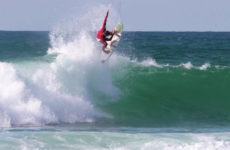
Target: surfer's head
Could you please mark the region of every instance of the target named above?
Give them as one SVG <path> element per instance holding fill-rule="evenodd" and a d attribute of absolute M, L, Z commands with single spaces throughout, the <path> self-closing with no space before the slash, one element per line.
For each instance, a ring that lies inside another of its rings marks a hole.
<path fill-rule="evenodd" d="M 112 34 L 108 31 L 105 31 L 104 34 L 106 36 L 108 36 Z"/>

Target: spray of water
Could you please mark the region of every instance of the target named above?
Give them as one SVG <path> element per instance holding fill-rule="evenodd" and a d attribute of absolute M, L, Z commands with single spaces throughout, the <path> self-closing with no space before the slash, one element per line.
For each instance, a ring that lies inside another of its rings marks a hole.
<path fill-rule="evenodd" d="M 100 51 L 100 46 L 95 39 L 95 32 L 100 28 L 104 18 L 105 12 L 109 9 L 111 13 L 108 22 L 108 29 L 116 23 L 116 13 L 111 6 L 99 5 L 99 6 L 91 8 L 82 15 L 78 15 L 78 17 L 72 18 L 57 25 L 50 33 L 50 42 L 51 46 L 47 52 L 47 58 L 55 57 L 50 63 L 41 61 L 33 62 L 17 62 L 17 64 L 5 63 L 0 63 L 0 118 L 1 126 L 7 127 L 17 125 L 42 125 L 52 123 L 58 123 L 63 122 L 67 123 L 86 122 L 94 122 L 97 117 L 109 117 L 99 110 L 93 105 L 94 101 L 99 100 L 92 94 L 91 90 L 96 90 L 106 95 L 111 95 L 113 96 L 120 91 L 112 83 L 111 71 L 109 65 L 101 64 L 100 59 L 101 49 Z"/>

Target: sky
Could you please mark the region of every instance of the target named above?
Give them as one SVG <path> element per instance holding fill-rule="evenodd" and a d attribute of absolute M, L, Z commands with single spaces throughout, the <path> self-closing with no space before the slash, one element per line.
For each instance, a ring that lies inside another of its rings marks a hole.
<path fill-rule="evenodd" d="M 101 4 L 111 4 L 119 12 L 126 31 L 230 31 L 230 0 L 0 0 L 0 30 L 27 30 L 31 31 L 51 30 L 53 26 L 62 20 L 70 16 L 79 15 L 80 11 L 88 6 L 91 6 Z"/>

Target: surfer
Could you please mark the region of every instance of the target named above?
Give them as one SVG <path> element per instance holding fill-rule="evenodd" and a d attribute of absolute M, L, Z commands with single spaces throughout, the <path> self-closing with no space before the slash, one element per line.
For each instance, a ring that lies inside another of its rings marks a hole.
<path fill-rule="evenodd" d="M 106 30 L 106 24 L 109 12 L 110 11 L 107 11 L 106 16 L 104 20 L 103 26 L 102 27 L 100 31 L 98 31 L 97 36 L 98 40 L 103 44 L 103 48 L 102 49 L 105 53 L 109 53 L 110 52 L 105 50 L 105 49 L 107 45 L 107 41 L 111 41 L 113 37 L 113 35 L 117 32 L 114 30 L 111 32 Z"/>

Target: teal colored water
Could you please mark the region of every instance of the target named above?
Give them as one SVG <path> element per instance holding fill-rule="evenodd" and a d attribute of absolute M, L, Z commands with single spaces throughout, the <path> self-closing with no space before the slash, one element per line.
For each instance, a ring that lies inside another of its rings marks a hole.
<path fill-rule="evenodd" d="M 42 56 L 46 54 L 46 51 L 50 44 L 49 43 L 49 39 L 48 32 L 26 32 L 20 31 L 16 32 L 8 31 L 1 31 L 0 34 L 0 59 L 3 60 L 10 59 L 34 57 Z"/>
<path fill-rule="evenodd" d="M 102 64 L 101 46 L 95 39 L 95 33 L 88 32 L 78 33 L 67 40 L 63 38 L 57 38 L 55 34 L 47 32 L 0 32 L 0 119 L 2 130 L 0 134 L 0 149 L 113 149 L 225 149 L 229 149 L 230 101 L 229 87 L 230 83 L 230 32 L 125 32 L 115 52 L 107 62 Z M 30 127 L 38 127 L 33 129 Z"/>
<path fill-rule="evenodd" d="M 141 132 L 135 130 L 131 132 L 127 132 L 101 131 L 86 131 L 64 130 L 37 129 L 23 130 L 14 129 L 0 134 L 0 141 L 1 143 L 0 148 L 3 149 L 67 149 L 81 149 L 79 150 L 87 149 L 91 150 L 98 149 L 125 149 L 129 150 L 133 149 L 136 150 L 143 149 L 174 150 L 188 150 L 192 149 L 197 150 L 201 149 L 214 150 L 225 150 L 229 149 L 230 136 L 229 133 L 224 132 L 208 133 L 188 133 L 184 132 L 182 133 L 178 132 L 174 133 L 167 132 L 150 133 L 141 131 Z"/>

